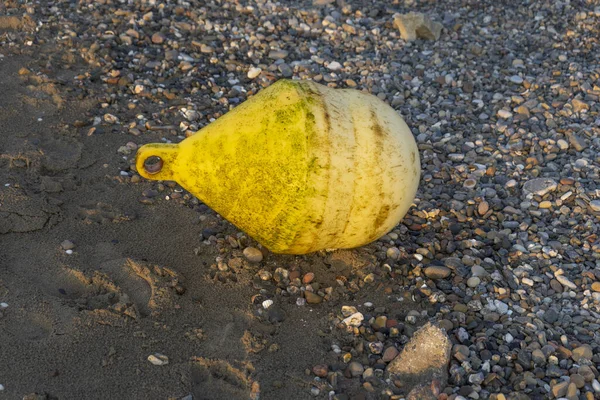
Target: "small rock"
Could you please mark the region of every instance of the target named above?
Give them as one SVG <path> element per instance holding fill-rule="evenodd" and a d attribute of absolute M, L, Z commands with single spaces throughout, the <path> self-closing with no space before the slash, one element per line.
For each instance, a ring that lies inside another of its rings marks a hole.
<path fill-rule="evenodd" d="M 169 364 L 169 360 L 167 356 L 157 353 L 154 354 L 149 356 L 148 357 L 148 361 L 154 365 L 160 366 Z"/>
<path fill-rule="evenodd" d="M 545 321 L 549 323 L 553 323 L 557 321 L 559 317 L 559 314 L 555 309 L 551 308 L 544 313 L 543 317 Z"/>
<path fill-rule="evenodd" d="M 557 182 L 552 179 L 548 178 L 539 178 L 535 179 L 529 180 L 523 185 L 523 191 L 527 194 L 531 193 L 539 196 L 543 196 L 548 193 L 555 190 L 558 186 Z"/>
<path fill-rule="evenodd" d="M 154 33 L 151 38 L 153 44 L 161 44 L 163 43 L 165 39 L 164 35 L 158 32 Z"/>
<path fill-rule="evenodd" d="M 406 41 L 413 41 L 418 38 L 432 40 L 438 40 L 440 36 L 443 27 L 440 23 L 432 21 L 429 17 L 421 13 L 411 12 L 407 14 L 394 14 L 394 25 L 400 32 L 401 37 Z"/>
<path fill-rule="evenodd" d="M 356 361 L 354 361 L 349 364 L 348 368 L 351 375 L 353 377 L 361 376 L 364 372 L 364 368 L 362 364 Z"/>
<path fill-rule="evenodd" d="M 467 280 L 467 284 L 470 288 L 474 288 L 476 287 L 481 283 L 481 279 L 478 277 L 471 277 Z"/>
<path fill-rule="evenodd" d="M 315 365 L 312 369 L 313 373 L 317 376 L 323 378 L 327 377 L 328 373 L 328 366 L 323 364 L 319 364 L 321 365 Z"/>
<path fill-rule="evenodd" d="M 382 361 L 387 362 L 385 363 L 392 361 L 399 353 L 398 349 L 397 349 L 393 346 L 386 348 L 385 350 L 382 357 Z"/>
<path fill-rule="evenodd" d="M 524 79 L 517 75 L 514 75 L 510 77 L 510 81 L 513 83 L 518 84 L 522 84 Z"/>
<path fill-rule="evenodd" d="M 588 104 L 582 101 L 577 99 L 573 99 L 571 103 L 574 112 L 577 112 L 586 111 L 590 108 Z"/>
<path fill-rule="evenodd" d="M 302 279 L 302 283 L 306 285 L 306 284 L 310 284 L 314 279 L 315 278 L 315 274 L 313 272 L 309 272 L 305 274 Z"/>
<path fill-rule="evenodd" d="M 432 381 L 439 381 L 441 388 L 446 386 L 448 366 L 452 347 L 450 340 L 440 328 L 430 323 L 428 323 L 414 333 L 411 339 L 405 346 L 402 351 L 393 361 L 388 364 L 386 370 L 390 375 L 398 377 L 401 381 L 407 377 L 411 377 L 410 382 L 405 382 L 407 389 L 411 389 L 422 384 L 431 384 Z"/>
<path fill-rule="evenodd" d="M 357 327 L 361 325 L 363 320 L 364 320 L 364 316 L 361 312 L 356 312 L 343 320 L 342 322 L 346 325 L 349 326 L 353 326 Z"/>
<path fill-rule="evenodd" d="M 200 49 L 201 53 L 208 54 L 212 53 L 215 51 L 214 48 L 208 45 L 203 43 L 202 45 L 201 43 Z"/>
<path fill-rule="evenodd" d="M 489 208 L 489 203 L 485 201 L 482 201 L 478 206 L 478 212 L 480 216 L 482 216 L 486 214 L 488 212 Z"/>
<path fill-rule="evenodd" d="M 591 287 L 592 291 L 596 292 L 600 292 L 600 282 L 595 282 L 593 283 L 592 283 Z"/>
<path fill-rule="evenodd" d="M 63 250 L 71 250 L 75 248 L 75 244 L 71 241 L 69 240 L 65 240 L 61 243 L 61 248 L 62 246 Z"/>
<path fill-rule="evenodd" d="M 399 259 L 401 254 L 400 250 L 396 247 L 391 247 L 387 249 L 386 254 L 387 257 L 393 260 L 397 260 Z"/>
<path fill-rule="evenodd" d="M 306 301 L 309 304 L 319 304 L 322 302 L 323 298 L 317 294 L 309 291 L 305 291 L 304 294 Z"/>
<path fill-rule="evenodd" d="M 513 117 L 513 115 L 510 111 L 502 109 L 497 112 L 497 116 L 504 119 L 508 119 Z"/>
<path fill-rule="evenodd" d="M 600 212 L 600 200 L 594 200 L 590 201 L 589 205 L 592 210 L 592 211 L 596 212 Z"/>
<path fill-rule="evenodd" d="M 570 376 L 570 382 L 574 384 L 575 384 L 576 387 L 580 389 L 584 387 L 582 386 L 585 386 L 585 380 L 583 376 L 579 374 L 574 374 Z"/>
<path fill-rule="evenodd" d="M 562 285 L 567 287 L 573 290 L 577 289 L 577 286 L 566 277 L 563 275 L 556 275 L 555 277 L 558 282 Z"/>
<path fill-rule="evenodd" d="M 540 366 L 544 366 L 546 363 L 546 357 L 543 352 L 539 349 L 537 349 L 532 352 L 532 359 L 535 365 Z"/>
<path fill-rule="evenodd" d="M 471 273 L 473 277 L 484 277 L 489 276 L 489 274 L 482 266 L 478 265 L 473 265 L 475 266 L 471 267 Z"/>
<path fill-rule="evenodd" d="M 557 144 L 559 148 L 560 149 L 564 151 L 564 150 L 568 150 L 569 146 L 569 144 L 566 140 L 562 139 L 559 139 L 557 142 Z"/>
<path fill-rule="evenodd" d="M 592 360 L 593 354 L 591 346 L 587 345 L 582 345 L 574 349 L 572 352 L 571 358 L 576 362 L 578 362 L 583 359 L 588 360 Z"/>
<path fill-rule="evenodd" d="M 333 61 L 327 65 L 327 68 L 332 71 L 337 71 L 341 69 L 342 69 L 342 65 L 338 62 L 337 61 Z"/>
<path fill-rule="evenodd" d="M 447 278 L 451 273 L 451 269 L 448 268 L 443 266 L 430 266 L 426 268 L 425 267 L 424 273 L 427 277 L 434 280 Z"/>
<path fill-rule="evenodd" d="M 253 79 L 257 77 L 261 74 L 262 70 L 261 68 L 253 67 L 251 68 L 250 68 L 247 74 L 247 75 L 249 79 Z"/>
<path fill-rule="evenodd" d="M 246 258 L 251 262 L 258 263 L 262 261 L 263 260 L 263 256 L 262 252 L 258 249 L 253 247 L 248 247 L 244 249 L 243 253 Z"/>
<path fill-rule="evenodd" d="M 552 386 L 551 390 L 555 398 L 558 398 L 563 397 L 566 395 L 569 383 L 569 382 L 565 381 L 561 381 Z"/>
<path fill-rule="evenodd" d="M 278 59 L 283 59 L 287 57 L 288 53 L 286 50 L 273 50 L 269 52 L 268 56 L 269 58 L 277 60 Z"/>

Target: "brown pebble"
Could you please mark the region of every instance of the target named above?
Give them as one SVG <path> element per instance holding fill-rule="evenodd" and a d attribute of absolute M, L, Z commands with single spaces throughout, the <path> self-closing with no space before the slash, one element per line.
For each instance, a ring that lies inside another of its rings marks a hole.
<path fill-rule="evenodd" d="M 133 175 L 131 178 L 131 182 L 134 183 L 139 183 L 141 181 L 141 177 L 138 175 Z"/>
<path fill-rule="evenodd" d="M 18 74 L 21 75 L 27 75 L 31 73 L 27 68 L 23 67 L 19 69 Z"/>
<path fill-rule="evenodd" d="M 451 270 L 448 268 L 444 266 L 430 266 L 426 268 L 425 267 L 424 273 L 428 278 L 436 280 L 437 279 L 442 279 L 446 278 L 451 274 Z"/>
<path fill-rule="evenodd" d="M 312 368 L 312 372 L 317 376 L 323 378 L 327 377 L 328 371 L 328 366 L 323 364 L 319 364 L 321 365 L 316 365 Z"/>
<path fill-rule="evenodd" d="M 316 275 L 312 272 L 308 272 L 307 275 L 306 273 L 302 279 L 302 281 L 304 284 L 308 284 L 310 283 L 314 280 L 315 276 Z"/>
<path fill-rule="evenodd" d="M 539 208 L 542 209 L 546 209 L 551 208 L 552 204 L 550 201 L 543 201 L 539 203 Z"/>
<path fill-rule="evenodd" d="M 382 361 L 387 362 L 389 362 L 393 360 L 399 353 L 399 351 L 393 346 L 386 348 L 383 354 Z"/>
<path fill-rule="evenodd" d="M 591 287 L 592 291 L 599 292 L 600 292 L 600 282 L 595 282 L 593 283 L 592 283 Z"/>
<path fill-rule="evenodd" d="M 573 185 L 575 181 L 573 178 L 561 178 L 560 181 L 561 184 L 566 185 Z"/>
<path fill-rule="evenodd" d="M 157 32 L 152 35 L 152 39 L 151 39 L 154 44 L 161 44 L 163 43 L 165 38 L 162 34 Z"/>
<path fill-rule="evenodd" d="M 486 214 L 488 212 L 489 208 L 489 203 L 485 202 L 487 201 L 482 201 L 478 206 L 478 212 L 480 216 L 482 216 Z"/>
<path fill-rule="evenodd" d="M 253 247 L 248 247 L 243 250 L 244 257 L 245 256 L 248 260 L 248 261 L 256 263 L 260 262 L 263 260 L 263 256 L 262 252 L 258 249 Z"/>
<path fill-rule="evenodd" d="M 322 302 L 323 298 L 317 294 L 314 293 L 309 291 L 305 291 L 304 294 L 305 299 L 308 304 L 318 304 Z"/>

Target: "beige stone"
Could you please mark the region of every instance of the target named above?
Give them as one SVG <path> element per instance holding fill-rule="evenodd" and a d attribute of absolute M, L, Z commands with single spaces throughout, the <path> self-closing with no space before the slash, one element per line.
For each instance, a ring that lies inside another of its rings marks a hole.
<path fill-rule="evenodd" d="M 398 28 L 403 39 L 407 41 L 412 41 L 418 39 L 438 40 L 440 36 L 443 26 L 439 23 L 432 20 L 425 14 L 411 12 L 407 14 L 394 14 L 394 26 Z"/>

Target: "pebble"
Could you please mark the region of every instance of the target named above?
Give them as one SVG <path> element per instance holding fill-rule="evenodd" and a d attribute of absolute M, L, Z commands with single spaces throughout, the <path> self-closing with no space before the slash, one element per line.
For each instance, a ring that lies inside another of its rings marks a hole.
<path fill-rule="evenodd" d="M 342 65 L 338 62 L 336 61 L 330 62 L 327 66 L 328 69 L 334 71 L 339 71 L 341 68 L 342 70 Z"/>
<path fill-rule="evenodd" d="M 577 289 L 577 286 L 566 277 L 563 275 L 556 275 L 555 277 L 558 282 L 562 285 L 574 290 Z"/>
<path fill-rule="evenodd" d="M 567 392 L 568 388 L 569 382 L 565 381 L 561 381 L 552 386 L 552 394 L 553 394 L 555 398 L 560 398 L 565 396 Z"/>
<path fill-rule="evenodd" d="M 430 266 L 426 268 L 425 268 L 423 272 L 428 278 L 436 280 L 439 279 L 444 279 L 451 275 L 451 271 L 449 268 L 442 266 Z"/>
<path fill-rule="evenodd" d="M 364 316 L 361 312 L 356 312 L 343 320 L 342 322 L 348 326 L 353 326 L 357 327 L 361 325 L 363 320 L 364 320 Z"/>
<path fill-rule="evenodd" d="M 63 250 L 71 250 L 75 248 L 75 246 L 73 242 L 69 240 L 65 240 L 61 243 L 61 248 L 62 246 Z"/>
<path fill-rule="evenodd" d="M 8 303 L 4 302 L 0 302 L 0 309 L 5 309 L 9 307 Z"/>
<path fill-rule="evenodd" d="M 148 357 L 148 361 L 154 365 L 159 366 L 167 365 L 169 362 L 169 360 L 167 356 L 157 353 L 154 354 L 149 356 Z"/>
<path fill-rule="evenodd" d="M 521 84 L 523 83 L 523 79 L 521 77 L 517 75 L 514 75 L 510 77 L 510 81 L 513 83 L 517 84 Z"/>
<path fill-rule="evenodd" d="M 273 300 L 269 299 L 264 301 L 263 300 L 262 305 L 264 309 L 267 309 L 274 304 Z"/>
<path fill-rule="evenodd" d="M 594 282 L 593 284 L 592 282 L 591 289 L 595 292 L 600 292 L 600 282 Z"/>
<path fill-rule="evenodd" d="M 253 67 L 251 68 L 250 68 L 247 74 L 248 78 L 250 79 L 254 79 L 256 78 L 261 74 L 262 70 L 261 68 Z"/>
<path fill-rule="evenodd" d="M 315 278 L 315 274 L 313 272 L 309 272 L 305 274 L 302 279 L 302 283 L 306 284 L 310 284 L 314 279 Z"/>
<path fill-rule="evenodd" d="M 399 353 L 398 349 L 394 348 L 396 347 L 391 346 L 391 347 L 386 348 L 384 352 L 382 357 L 382 361 L 387 362 L 389 362 L 393 360 Z"/>
<path fill-rule="evenodd" d="M 571 355 L 572 359 L 576 362 L 579 362 L 584 359 L 587 360 L 592 360 L 593 354 L 592 348 L 588 345 L 586 344 L 578 347 L 573 350 Z"/>
<path fill-rule="evenodd" d="M 471 287 L 469 288 L 474 288 L 478 286 L 481 282 L 481 279 L 478 277 L 473 276 L 475 277 L 470 277 L 467 281 L 467 286 Z"/>
<path fill-rule="evenodd" d="M 510 111 L 502 109 L 497 112 L 498 117 L 505 119 L 508 119 L 513 117 L 513 115 Z"/>
<path fill-rule="evenodd" d="M 255 263 L 259 263 L 263 260 L 263 256 L 262 252 L 258 249 L 253 247 L 246 247 L 243 251 L 244 256 L 248 259 L 248 261 Z"/>
<path fill-rule="evenodd" d="M 523 186 L 523 190 L 526 194 L 531 193 L 539 196 L 543 196 L 550 192 L 555 190 L 558 186 L 557 182 L 552 179 L 546 178 L 539 178 L 537 179 L 533 179 L 526 182 Z"/>
<path fill-rule="evenodd" d="M 591 200 L 589 204 L 592 211 L 596 212 L 600 212 L 600 200 Z"/>
<path fill-rule="evenodd" d="M 328 373 L 328 366 L 325 364 L 318 364 L 320 365 L 315 365 L 312 369 L 313 373 L 317 376 L 323 378 L 327 377 Z"/>
<path fill-rule="evenodd" d="M 323 300 L 323 298 L 317 294 L 309 291 L 305 291 L 304 293 L 306 301 L 309 304 L 318 304 L 322 302 Z"/>
<path fill-rule="evenodd" d="M 362 364 L 356 361 L 352 361 L 349 365 L 348 368 L 350 373 L 352 377 L 362 376 L 364 372 L 364 368 Z"/>

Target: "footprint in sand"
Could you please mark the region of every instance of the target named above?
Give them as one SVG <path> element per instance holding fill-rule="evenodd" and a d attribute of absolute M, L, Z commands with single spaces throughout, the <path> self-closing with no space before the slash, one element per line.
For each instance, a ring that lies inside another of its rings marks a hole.
<path fill-rule="evenodd" d="M 191 374 L 192 382 L 192 394 L 194 399 L 203 400 L 210 400 L 249 399 L 258 398 L 258 384 L 250 379 L 250 368 L 237 369 L 224 360 L 214 360 L 198 357 L 192 360 L 192 370 Z"/>
<path fill-rule="evenodd" d="M 47 315 L 36 312 L 31 312 L 18 316 L 19 323 L 7 324 L 6 328 L 8 334 L 21 341 L 39 341 L 49 337 L 53 329 L 53 324 L 51 319 Z"/>
<path fill-rule="evenodd" d="M 66 304 L 71 305 L 80 309 L 99 313 L 108 312 L 135 318 L 159 315 L 163 310 L 172 307 L 175 303 L 175 298 L 185 292 L 181 277 L 175 272 L 167 268 L 126 258 L 118 258 L 101 263 L 91 276 L 87 276 L 82 272 L 74 268 L 62 267 L 60 271 L 54 272 L 50 278 L 40 280 L 39 284 L 46 293 L 65 300 Z"/>
<path fill-rule="evenodd" d="M 86 223 L 90 224 L 94 223 L 103 224 L 113 222 L 117 222 L 130 221 L 135 219 L 135 214 L 131 212 L 125 212 L 109 204 L 98 202 L 93 202 L 91 203 L 87 203 L 79 206 L 78 217 Z"/>
<path fill-rule="evenodd" d="M 122 258 L 103 262 L 97 270 L 109 277 L 122 292 L 127 294 L 129 298 L 141 316 L 158 315 L 164 309 L 170 308 L 175 304 L 175 295 L 182 295 L 185 291 L 179 275 L 171 269 L 137 261 L 127 258 Z"/>

